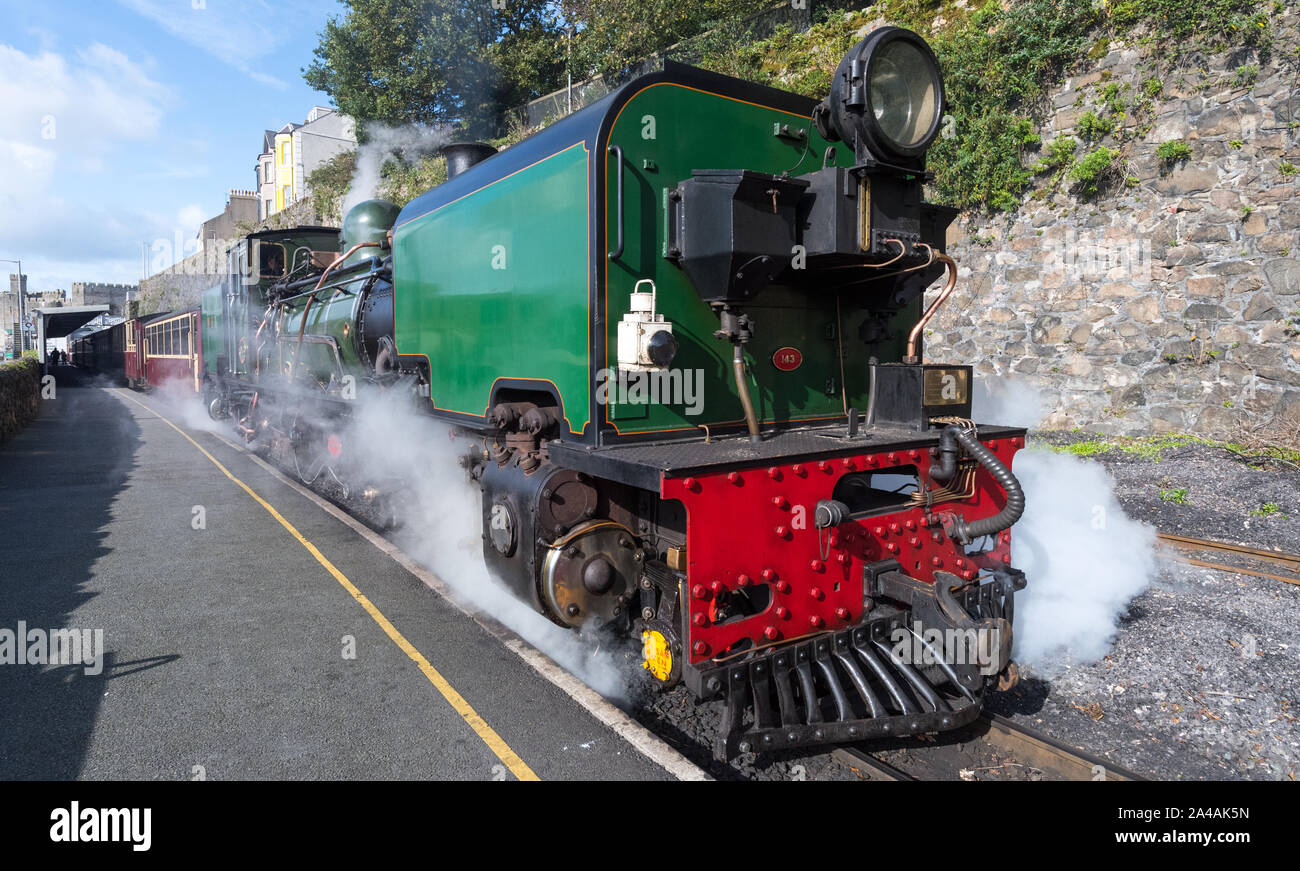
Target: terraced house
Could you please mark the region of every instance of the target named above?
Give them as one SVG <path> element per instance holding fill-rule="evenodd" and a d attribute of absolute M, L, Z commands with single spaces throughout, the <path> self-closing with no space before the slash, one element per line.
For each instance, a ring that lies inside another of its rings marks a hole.
<path fill-rule="evenodd" d="M 315 169 L 338 153 L 355 148 L 357 141 L 353 119 L 330 108 L 317 106 L 308 113 L 305 123 L 289 122 L 278 130 L 265 130 L 263 148 L 256 165 L 258 204 L 258 219 L 264 219 L 282 210 L 305 195 L 306 180 Z"/>

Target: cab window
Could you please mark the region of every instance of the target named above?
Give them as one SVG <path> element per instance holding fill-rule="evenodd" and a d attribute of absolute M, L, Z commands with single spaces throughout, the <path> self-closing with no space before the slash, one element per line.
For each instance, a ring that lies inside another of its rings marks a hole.
<path fill-rule="evenodd" d="M 263 243 L 260 246 L 260 274 L 262 278 L 278 278 L 283 277 L 285 270 L 285 253 L 283 247 L 277 244 Z"/>

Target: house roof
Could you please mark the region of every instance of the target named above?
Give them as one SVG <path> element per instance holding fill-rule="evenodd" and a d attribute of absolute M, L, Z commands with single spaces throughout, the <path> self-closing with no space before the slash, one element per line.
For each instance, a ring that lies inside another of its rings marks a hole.
<path fill-rule="evenodd" d="M 264 130 L 262 154 L 271 153 L 274 149 L 274 140 L 277 135 L 291 133 L 304 125 L 292 122 L 288 122 L 277 130 Z"/>

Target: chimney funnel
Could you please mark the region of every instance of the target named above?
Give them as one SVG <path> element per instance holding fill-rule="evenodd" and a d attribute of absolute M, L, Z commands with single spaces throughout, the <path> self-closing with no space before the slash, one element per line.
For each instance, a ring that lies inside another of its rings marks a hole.
<path fill-rule="evenodd" d="M 485 143 L 477 142 L 449 143 L 438 150 L 444 156 L 447 162 L 447 176 L 449 181 L 478 163 L 497 153 L 497 149 Z"/>

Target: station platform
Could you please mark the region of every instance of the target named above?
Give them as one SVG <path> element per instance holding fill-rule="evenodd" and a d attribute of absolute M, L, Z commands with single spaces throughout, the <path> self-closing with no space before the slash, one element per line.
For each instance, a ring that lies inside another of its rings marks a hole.
<path fill-rule="evenodd" d="M 189 429 L 148 395 L 98 383 L 67 370 L 37 420 L 0 450 L 0 629 L 102 631 L 103 665 L 0 664 L 0 779 L 468 779 L 669 779 L 691 775 L 689 764 L 651 737 L 634 741 L 529 664 L 519 653 L 349 525 L 248 454 L 212 433 Z M 195 528 L 196 506 L 202 506 L 203 528 Z M 356 656 L 344 656 L 349 637 Z"/>

